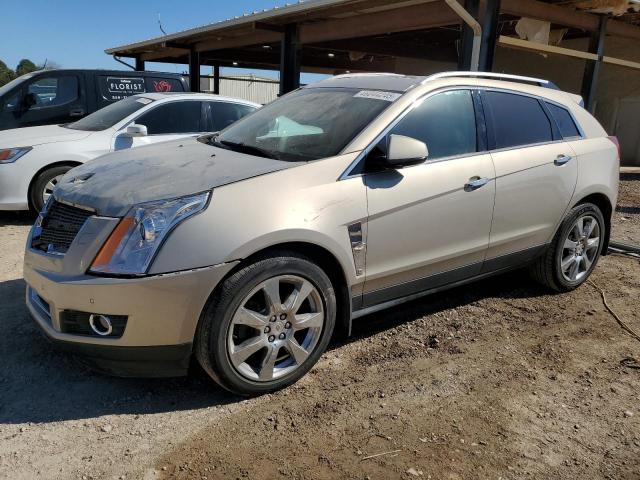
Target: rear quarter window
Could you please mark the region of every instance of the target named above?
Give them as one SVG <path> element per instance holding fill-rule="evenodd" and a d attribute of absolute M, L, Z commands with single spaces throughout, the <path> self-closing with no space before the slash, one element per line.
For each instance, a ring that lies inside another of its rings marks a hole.
<path fill-rule="evenodd" d="M 567 109 L 551 103 L 545 102 L 561 133 L 564 139 L 570 138 L 581 137 L 581 134 L 573 118 Z"/>
<path fill-rule="evenodd" d="M 511 148 L 553 141 L 553 131 L 551 123 L 540 102 L 535 98 L 513 93 L 486 91 L 483 95 L 483 102 L 490 118 L 494 137 L 495 149 Z"/>

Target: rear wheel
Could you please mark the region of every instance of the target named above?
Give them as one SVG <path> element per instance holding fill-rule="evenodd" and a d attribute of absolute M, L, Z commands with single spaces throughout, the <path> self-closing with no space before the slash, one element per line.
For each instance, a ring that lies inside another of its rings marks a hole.
<path fill-rule="evenodd" d="M 564 292 L 573 290 L 586 281 L 595 267 L 601 255 L 605 237 L 605 221 L 600 209 L 594 204 L 586 203 L 577 206 L 570 211 L 563 222 L 547 252 L 532 266 L 532 274 L 537 281 L 558 291 Z"/>
<path fill-rule="evenodd" d="M 336 314 L 336 298 L 331 282 L 322 269 L 307 259 L 289 251 L 271 258 L 265 258 L 245 267 L 224 281 L 219 290 L 215 293 L 204 312 L 196 336 L 196 357 L 210 376 L 226 389 L 242 395 L 262 394 L 283 388 L 297 381 L 315 364 L 326 348 L 333 332 Z"/>
<path fill-rule="evenodd" d="M 40 173 L 32 184 L 31 190 L 29 196 L 30 203 L 33 209 L 38 212 L 41 211 L 44 205 L 53 192 L 54 188 L 67 171 L 74 167 L 70 166 L 58 166 L 46 170 Z"/>

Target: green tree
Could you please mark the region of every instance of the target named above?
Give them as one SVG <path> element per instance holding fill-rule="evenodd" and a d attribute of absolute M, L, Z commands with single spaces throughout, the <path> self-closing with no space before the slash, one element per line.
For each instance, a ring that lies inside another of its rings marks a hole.
<path fill-rule="evenodd" d="M 15 78 L 15 73 L 10 69 L 7 66 L 4 62 L 0 60 L 0 86 L 1 86 L 7 83 Z"/>
<path fill-rule="evenodd" d="M 27 59 L 21 59 L 16 69 L 16 75 L 19 76 L 38 70 L 38 68 L 31 60 Z"/>

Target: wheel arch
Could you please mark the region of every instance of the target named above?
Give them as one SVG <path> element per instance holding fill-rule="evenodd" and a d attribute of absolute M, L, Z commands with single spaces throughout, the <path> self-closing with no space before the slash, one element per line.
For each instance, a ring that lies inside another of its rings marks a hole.
<path fill-rule="evenodd" d="M 44 172 L 52 168 L 63 166 L 69 166 L 73 168 L 77 166 L 82 165 L 82 162 L 71 160 L 63 160 L 50 163 L 40 168 L 32 177 L 29 183 L 27 194 L 28 203 L 30 208 L 33 209 L 31 197 L 32 191 L 33 186 L 39 176 Z"/>
<path fill-rule="evenodd" d="M 350 335 L 351 331 L 352 310 L 350 288 L 344 268 L 336 256 L 328 249 L 315 243 L 304 241 L 293 241 L 273 244 L 260 249 L 242 259 L 218 284 L 211 294 L 212 296 L 224 281 L 239 270 L 256 261 L 280 253 L 296 253 L 311 260 L 326 273 L 334 287 L 336 295 L 337 307 L 336 330 L 345 335 Z"/>
<path fill-rule="evenodd" d="M 602 255 L 607 255 L 609 246 L 612 226 L 612 222 L 613 206 L 611 201 L 608 196 L 603 193 L 595 192 L 597 193 L 591 193 L 575 203 L 575 206 L 587 203 L 591 203 L 597 206 L 602 212 L 605 222 L 605 234 L 604 243 L 602 251 Z"/>

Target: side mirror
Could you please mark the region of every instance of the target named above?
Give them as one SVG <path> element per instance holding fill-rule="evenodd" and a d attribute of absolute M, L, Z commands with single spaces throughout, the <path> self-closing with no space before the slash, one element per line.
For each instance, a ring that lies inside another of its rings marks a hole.
<path fill-rule="evenodd" d="M 138 137 L 143 137 L 148 135 L 147 127 L 145 125 L 137 124 L 132 124 L 127 127 L 124 135 L 131 138 Z"/>
<path fill-rule="evenodd" d="M 400 168 L 419 164 L 424 162 L 428 156 L 428 149 L 425 143 L 414 138 L 405 136 L 392 134 L 389 139 L 385 161 L 386 165 L 391 168 Z"/>

